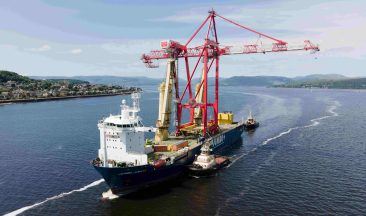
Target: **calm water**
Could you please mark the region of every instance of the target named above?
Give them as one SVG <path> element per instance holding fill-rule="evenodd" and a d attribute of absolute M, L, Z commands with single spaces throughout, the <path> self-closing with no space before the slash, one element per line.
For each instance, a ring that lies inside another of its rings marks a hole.
<path fill-rule="evenodd" d="M 96 156 L 98 147 L 98 132 L 96 124 L 101 117 L 118 111 L 121 97 L 119 96 L 9 105 L 0 106 L 0 214 L 12 212 L 27 215 L 180 215 L 280 215 L 317 214 L 366 215 L 366 91 L 279 89 L 253 88 L 235 88 L 223 87 L 221 96 L 221 110 L 233 110 L 238 120 L 246 116 L 250 108 L 262 125 L 253 134 L 243 134 L 242 141 L 223 153 L 234 156 L 235 162 L 212 178 L 198 179 L 187 178 L 163 188 L 147 190 L 135 195 L 109 201 L 100 200 L 102 192 L 107 191 L 107 187 L 88 162 Z M 156 87 L 147 87 L 142 99 L 142 116 L 146 125 L 153 125 L 157 114 L 157 96 Z"/>

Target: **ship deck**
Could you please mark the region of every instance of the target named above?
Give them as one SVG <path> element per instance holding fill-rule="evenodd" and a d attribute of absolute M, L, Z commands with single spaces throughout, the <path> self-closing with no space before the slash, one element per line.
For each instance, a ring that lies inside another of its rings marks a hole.
<path fill-rule="evenodd" d="M 191 135 L 193 136 L 177 136 L 179 137 L 173 136 L 169 136 L 168 140 L 163 141 L 160 145 L 173 145 L 183 141 L 187 141 L 189 150 L 193 149 L 202 144 L 198 141 L 198 137 Z M 153 152 L 149 154 L 148 153 L 148 158 L 152 160 L 162 157 L 168 157 L 177 156 L 177 151 L 166 151 L 162 152 Z M 217 134 L 212 137 L 214 137 L 220 135 L 221 133 L 234 128 L 239 124 L 236 122 L 232 124 L 226 124 L 220 125 L 220 132 Z"/>

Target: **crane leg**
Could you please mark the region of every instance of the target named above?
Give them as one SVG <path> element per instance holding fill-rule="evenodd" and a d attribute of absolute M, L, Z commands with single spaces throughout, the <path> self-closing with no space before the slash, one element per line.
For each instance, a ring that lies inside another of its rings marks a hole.
<path fill-rule="evenodd" d="M 166 79 L 165 80 L 160 86 L 159 91 L 160 92 L 159 97 L 159 110 L 158 119 L 156 123 L 157 130 L 155 134 L 155 143 L 160 143 L 163 141 L 168 139 L 169 133 L 170 119 L 172 103 L 172 93 L 173 89 L 172 89 L 174 82 L 174 74 L 176 69 L 175 64 L 175 59 L 169 59 L 167 63 Z"/>

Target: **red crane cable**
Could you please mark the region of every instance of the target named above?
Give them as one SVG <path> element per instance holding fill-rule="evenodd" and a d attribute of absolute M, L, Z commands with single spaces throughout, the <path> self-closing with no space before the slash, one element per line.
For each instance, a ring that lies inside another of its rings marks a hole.
<path fill-rule="evenodd" d="M 207 17 L 199 27 L 189 39 L 185 45 L 186 46 L 189 44 L 198 33 L 206 23 L 211 16 L 211 14 L 208 16 Z"/>
<path fill-rule="evenodd" d="M 242 25 L 238 23 L 224 17 L 216 13 L 215 14 L 215 15 L 226 21 L 242 28 L 257 34 L 265 37 L 275 41 L 281 44 L 286 44 L 288 43 L 281 40 L 275 38 L 259 32 L 257 31 Z"/>

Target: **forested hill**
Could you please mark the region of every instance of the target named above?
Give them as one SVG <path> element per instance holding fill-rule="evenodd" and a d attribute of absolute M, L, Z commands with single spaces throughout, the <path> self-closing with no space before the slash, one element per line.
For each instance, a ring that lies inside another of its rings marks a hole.
<path fill-rule="evenodd" d="M 276 85 L 275 87 L 296 88 L 325 88 L 346 89 L 366 89 L 366 78 L 347 78 L 349 79 L 335 80 L 318 80 L 300 81 L 296 81 L 289 83 L 280 85 Z"/>
<path fill-rule="evenodd" d="M 0 83 L 4 83 L 9 81 L 13 81 L 19 83 L 28 83 L 33 80 L 25 76 L 20 75 L 14 72 L 8 71 L 0 70 Z"/>

